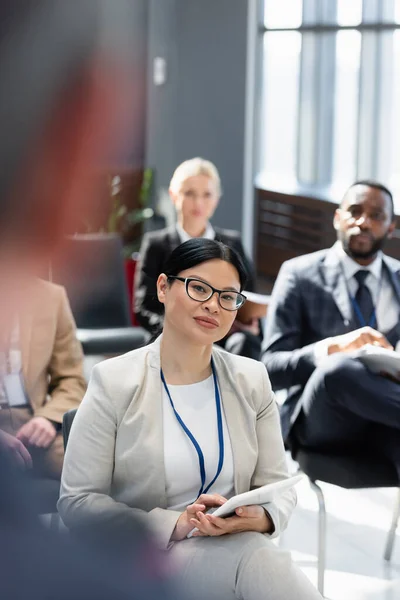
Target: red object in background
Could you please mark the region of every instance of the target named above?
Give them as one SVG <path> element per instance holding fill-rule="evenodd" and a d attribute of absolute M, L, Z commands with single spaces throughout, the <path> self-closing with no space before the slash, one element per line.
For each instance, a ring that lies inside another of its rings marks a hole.
<path fill-rule="evenodd" d="M 133 308 L 134 304 L 134 277 L 138 261 L 138 258 L 130 258 L 125 260 L 125 271 L 128 289 L 130 311 L 132 324 L 134 326 L 138 326 L 138 323 L 134 314 Z"/>

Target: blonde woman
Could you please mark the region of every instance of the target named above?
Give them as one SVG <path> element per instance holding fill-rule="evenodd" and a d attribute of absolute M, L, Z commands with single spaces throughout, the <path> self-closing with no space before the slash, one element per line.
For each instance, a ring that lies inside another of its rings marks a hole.
<path fill-rule="evenodd" d="M 194 158 L 181 163 L 176 169 L 170 182 L 169 193 L 177 214 L 177 222 L 174 226 L 145 234 L 140 251 L 140 260 L 135 279 L 135 314 L 140 325 L 152 333 L 158 333 L 162 326 L 164 313 L 162 304 L 157 300 L 156 282 L 171 252 L 182 243 L 192 238 L 204 238 L 219 241 L 232 248 L 240 255 L 245 264 L 247 275 L 247 290 L 254 291 L 254 279 L 253 266 L 245 254 L 239 232 L 234 230 L 222 229 L 212 226 L 210 221 L 218 205 L 222 193 L 220 177 L 214 164 L 201 158 Z M 229 334 L 221 341 L 221 345 L 230 352 L 259 360 L 261 343 L 259 325 L 257 321 L 244 325 L 236 320 Z"/>

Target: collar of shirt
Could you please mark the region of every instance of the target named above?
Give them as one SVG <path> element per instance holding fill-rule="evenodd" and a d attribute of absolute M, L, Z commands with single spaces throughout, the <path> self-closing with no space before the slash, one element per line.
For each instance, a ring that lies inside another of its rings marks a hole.
<path fill-rule="evenodd" d="M 369 265 L 363 266 L 356 262 L 351 257 L 346 254 L 340 242 L 335 243 L 335 248 L 337 252 L 343 267 L 345 277 L 348 282 L 354 277 L 355 273 L 361 269 L 369 271 L 376 281 L 380 281 L 382 269 L 382 254 L 380 251 L 374 261 Z"/>
<path fill-rule="evenodd" d="M 182 227 L 178 222 L 176 226 L 177 231 L 180 238 L 182 244 L 183 243 L 191 238 L 191 237 Z M 215 231 L 210 223 L 208 221 L 204 234 L 200 237 L 207 239 L 215 239 Z"/>

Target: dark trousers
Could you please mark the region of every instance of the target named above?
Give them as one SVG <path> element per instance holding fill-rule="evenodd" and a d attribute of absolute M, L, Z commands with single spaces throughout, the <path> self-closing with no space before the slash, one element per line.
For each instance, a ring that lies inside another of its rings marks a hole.
<path fill-rule="evenodd" d="M 369 371 L 360 361 L 338 354 L 327 357 L 320 366 L 316 368 L 306 385 L 301 398 L 302 410 L 293 427 L 291 435 L 293 440 L 302 446 L 310 448 L 343 451 L 350 449 L 364 453 L 370 451 L 384 455 L 395 464 L 400 474 L 400 384 Z"/>

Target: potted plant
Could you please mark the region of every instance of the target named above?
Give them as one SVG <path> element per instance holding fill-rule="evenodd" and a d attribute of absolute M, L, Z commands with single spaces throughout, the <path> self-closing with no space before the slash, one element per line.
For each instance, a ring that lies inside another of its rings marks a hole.
<path fill-rule="evenodd" d="M 147 168 L 143 170 L 131 169 L 115 169 L 114 174 L 109 170 L 106 174 L 100 173 L 101 181 L 104 183 L 100 186 L 101 192 L 98 205 L 98 211 L 90 216 L 90 220 L 81 215 L 74 235 L 100 233 L 106 235 L 119 235 L 122 241 L 126 275 L 130 306 L 133 307 L 133 287 L 134 277 L 143 231 L 143 224 L 154 215 L 153 209 L 148 206 L 152 190 L 153 180 L 153 169 Z M 132 324 L 137 325 L 132 309 L 131 314 Z"/>
<path fill-rule="evenodd" d="M 138 206 L 129 210 L 122 197 L 123 187 L 120 175 L 110 176 L 110 193 L 112 205 L 111 211 L 107 223 L 107 231 L 110 233 L 117 233 L 121 235 L 123 242 L 123 251 L 125 262 L 125 271 L 127 282 L 129 297 L 129 304 L 132 308 L 131 313 L 132 324 L 137 325 L 133 309 L 133 289 L 136 266 L 139 258 L 138 253 L 140 246 L 143 233 L 143 225 L 145 221 L 153 217 L 154 211 L 148 206 L 153 182 L 153 172 L 150 168 L 143 170 L 143 176 L 138 199 Z"/>
<path fill-rule="evenodd" d="M 143 170 L 143 175 L 142 182 L 139 193 L 138 204 L 135 208 L 129 209 L 124 201 L 122 197 L 123 185 L 120 175 L 110 176 L 110 183 L 109 183 L 111 202 L 111 210 L 107 222 L 107 232 L 120 234 L 123 240 L 124 246 L 124 257 L 130 259 L 139 250 L 145 221 L 153 217 L 154 211 L 148 205 L 152 187 L 153 177 L 153 172 L 150 168 Z"/>

